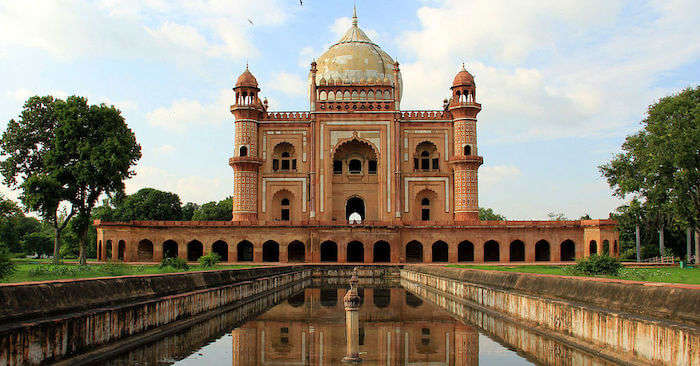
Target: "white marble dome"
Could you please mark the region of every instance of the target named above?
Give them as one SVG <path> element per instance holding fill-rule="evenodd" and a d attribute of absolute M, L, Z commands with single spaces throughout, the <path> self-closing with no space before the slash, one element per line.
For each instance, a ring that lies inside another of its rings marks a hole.
<path fill-rule="evenodd" d="M 317 59 L 317 66 L 316 85 L 333 83 L 338 84 L 360 84 L 393 85 L 394 81 L 394 67 L 395 61 L 366 35 L 358 26 L 356 16 L 354 16 L 352 26 L 338 42 L 333 45 Z M 399 82 L 398 89 L 402 96 L 402 79 L 399 71 Z"/>

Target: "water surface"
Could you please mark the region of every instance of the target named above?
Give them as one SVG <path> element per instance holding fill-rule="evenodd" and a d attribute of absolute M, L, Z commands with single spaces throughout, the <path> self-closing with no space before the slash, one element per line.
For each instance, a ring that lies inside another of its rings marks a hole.
<path fill-rule="evenodd" d="M 360 288 L 362 303 L 360 309 L 360 350 L 364 365 L 545 365 L 609 365 L 610 363 L 591 354 L 560 343 L 514 324 L 485 315 L 479 325 L 470 325 L 437 306 L 399 287 Z M 243 319 L 232 312 L 218 314 L 186 330 L 132 350 L 108 362 L 113 365 L 279 365 L 340 365 L 346 350 L 345 312 L 342 299 L 347 290 L 339 286 L 325 286 L 304 289 L 278 304 Z"/>

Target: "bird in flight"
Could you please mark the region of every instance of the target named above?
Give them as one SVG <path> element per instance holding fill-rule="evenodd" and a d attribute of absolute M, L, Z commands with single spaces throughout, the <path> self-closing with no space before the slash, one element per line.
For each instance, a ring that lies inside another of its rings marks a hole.
<path fill-rule="evenodd" d="M 303 6 L 303 0 L 300 0 L 300 6 Z"/>
<path fill-rule="evenodd" d="M 252 25 L 254 25 L 253 21 L 249 18 L 248 17 L 248 22 Z"/>

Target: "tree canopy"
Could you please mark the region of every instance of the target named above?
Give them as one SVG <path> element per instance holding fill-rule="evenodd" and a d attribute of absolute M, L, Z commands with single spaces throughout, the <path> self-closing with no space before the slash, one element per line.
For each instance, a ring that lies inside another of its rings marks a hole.
<path fill-rule="evenodd" d="M 42 97 L 35 96 L 28 99 L 17 121 L 11 120 L 0 141 L 0 147 L 4 158 L 0 164 L 0 171 L 8 185 L 21 188 L 21 200 L 28 209 L 37 212 L 55 228 L 54 258 L 58 262 L 60 237 L 61 232 L 76 213 L 81 245 L 81 263 L 85 263 L 84 248 L 92 209 L 103 192 L 109 194 L 123 190 L 123 180 L 133 175 L 131 168 L 142 155 L 133 133 L 128 127 L 120 113 L 114 106 L 98 105 L 88 105 L 86 98 L 72 96 L 64 101 L 50 96 Z M 58 209 L 62 204 L 71 208 L 68 214 L 59 221 Z"/>
<path fill-rule="evenodd" d="M 651 224 L 663 231 L 665 227 L 676 225 L 699 228 L 700 204 L 700 87 L 686 89 L 676 94 L 661 99 L 649 107 L 640 131 L 627 137 L 621 147 L 622 152 L 616 155 L 610 162 L 599 167 L 601 172 L 613 190 L 615 195 L 624 199 L 630 197 L 638 202 L 637 207 L 622 208 L 618 211 L 639 223 Z"/>
<path fill-rule="evenodd" d="M 214 201 L 206 203 L 197 209 L 194 213 L 191 220 L 196 221 L 228 221 L 232 220 L 232 197 L 230 197 L 218 202 Z"/>
<path fill-rule="evenodd" d="M 480 207 L 479 210 L 479 220 L 486 221 L 505 221 L 507 218 L 503 215 L 495 213 L 493 209 L 489 208 L 484 208 Z"/>

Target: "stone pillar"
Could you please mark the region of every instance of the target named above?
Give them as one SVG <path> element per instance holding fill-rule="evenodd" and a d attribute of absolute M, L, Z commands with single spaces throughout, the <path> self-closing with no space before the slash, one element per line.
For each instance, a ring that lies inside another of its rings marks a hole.
<path fill-rule="evenodd" d="M 457 263 L 458 261 L 458 243 L 450 243 L 452 244 L 448 244 L 448 262 L 451 263 Z"/>
<path fill-rule="evenodd" d="M 357 267 L 355 267 L 353 275 L 350 281 L 351 288 L 346 294 L 344 298 L 344 304 L 346 316 L 346 355 L 343 359 L 343 362 L 352 363 L 358 363 L 362 361 L 359 355 L 359 316 L 360 298 L 357 292 L 357 285 L 358 281 L 357 272 Z"/>

